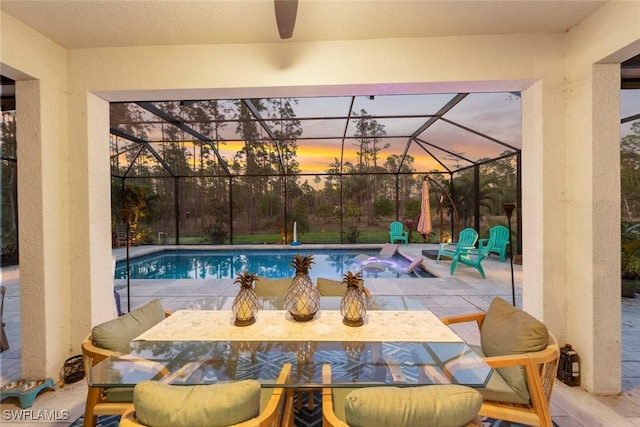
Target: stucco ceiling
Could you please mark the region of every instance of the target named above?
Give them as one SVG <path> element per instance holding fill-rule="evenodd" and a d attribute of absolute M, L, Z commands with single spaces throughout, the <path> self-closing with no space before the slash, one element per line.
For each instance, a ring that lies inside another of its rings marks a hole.
<path fill-rule="evenodd" d="M 349 1 L 327 0 L 299 0 L 297 18 L 293 37 L 285 41 L 279 38 L 272 0 L 161 1 L 155 0 L 135 1 L 57 0 L 36 1 L 26 0 L 1 0 L 0 7 L 3 11 L 28 25 L 62 46 L 69 49 L 101 47 L 227 43 L 284 43 L 331 40 L 348 40 L 437 36 L 564 32 L 575 26 L 607 2 L 582 0 L 548 1 L 513 0 L 507 1 L 447 1 L 359 0 Z"/>

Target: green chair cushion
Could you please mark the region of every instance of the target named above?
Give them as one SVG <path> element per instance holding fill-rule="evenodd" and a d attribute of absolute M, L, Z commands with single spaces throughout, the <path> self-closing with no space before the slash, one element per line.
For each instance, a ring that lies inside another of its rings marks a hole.
<path fill-rule="evenodd" d="M 293 279 L 291 278 L 269 279 L 271 278 L 258 277 L 255 283 L 255 291 L 257 296 L 262 297 L 284 297 L 288 288 L 291 283 Z"/>
<path fill-rule="evenodd" d="M 354 390 L 347 395 L 345 401 L 345 416 L 347 424 L 354 427 L 421 426 L 458 427 L 466 425 L 475 418 L 482 404 L 482 395 L 477 391 L 468 387 L 457 385 L 433 385 L 425 386 L 400 388 L 396 387 L 371 387 Z"/>
<path fill-rule="evenodd" d="M 481 344 L 483 353 L 487 356 L 500 356 L 529 353 L 543 350 L 547 345 L 549 336 L 547 328 L 544 324 L 527 313 L 513 306 L 500 298 L 494 298 L 486 314 L 481 331 Z M 509 368 L 497 368 L 500 374 L 517 395 L 528 402 L 530 398 L 526 382 L 526 375 L 523 367 L 511 367 Z"/>
<path fill-rule="evenodd" d="M 220 427 L 236 424 L 258 416 L 260 408 L 260 384 L 253 379 L 234 382 L 205 385 L 179 386 L 152 381 L 141 382 L 135 386 L 133 399 L 137 420 L 144 425 L 152 427 L 188 427 L 199 426 Z"/>
<path fill-rule="evenodd" d="M 344 422 L 346 422 L 345 406 L 346 398 L 349 393 L 353 391 L 358 390 L 358 388 L 353 388 L 335 387 L 331 389 L 332 397 L 333 409 L 335 414 L 337 418 Z"/>
<path fill-rule="evenodd" d="M 342 284 L 341 280 L 335 280 L 319 277 L 317 280 L 317 286 L 320 296 L 344 296 L 346 289 L 346 285 Z"/>
<path fill-rule="evenodd" d="M 93 340 L 98 347 L 109 350 L 124 353 L 130 353 L 130 341 L 164 319 L 165 315 L 162 305 L 158 298 L 134 310 L 115 319 L 96 325 L 92 330 L 92 334 Z"/>
<path fill-rule="evenodd" d="M 522 397 L 516 393 L 500 374 L 499 372 L 494 372 L 490 377 L 485 387 L 481 388 L 476 388 L 482 395 L 485 400 L 488 400 L 518 404 L 529 404 L 530 402 L 529 396 Z M 482 351 L 481 346 L 469 345 L 475 353 L 482 357 L 486 356 Z"/>
<path fill-rule="evenodd" d="M 317 280 L 317 286 L 320 296 L 344 296 L 347 286 L 343 284 L 341 280 L 336 280 L 319 277 Z M 364 284 L 363 280 L 359 280 L 359 286 L 361 290 Z"/>

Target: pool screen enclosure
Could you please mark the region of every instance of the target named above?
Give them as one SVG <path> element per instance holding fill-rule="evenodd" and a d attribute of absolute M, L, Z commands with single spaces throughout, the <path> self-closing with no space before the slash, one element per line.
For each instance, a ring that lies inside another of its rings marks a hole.
<path fill-rule="evenodd" d="M 414 242 L 439 241 L 456 235 L 460 227 L 486 228 L 500 216 L 503 202 L 520 204 L 519 185 L 521 101 L 518 93 L 461 93 L 339 97 L 147 101 L 110 104 L 110 129 L 113 227 L 125 221 L 122 208 L 127 207 L 133 243 L 212 244 L 237 244 L 290 243 L 294 220 L 297 226 L 299 239 L 304 243 L 381 243 L 386 241 L 390 221 L 403 221 Z M 429 194 L 434 221 L 432 234 L 423 236 L 415 230 L 420 216 L 422 181 L 428 178 L 431 184 Z"/>

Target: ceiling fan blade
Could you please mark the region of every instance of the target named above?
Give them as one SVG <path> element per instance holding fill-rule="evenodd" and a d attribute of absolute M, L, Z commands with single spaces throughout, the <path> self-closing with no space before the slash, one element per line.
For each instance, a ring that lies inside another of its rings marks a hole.
<path fill-rule="evenodd" d="M 292 37 L 296 20 L 298 0 L 274 0 L 274 6 L 277 25 L 281 40 L 282 39 L 287 39 Z"/>

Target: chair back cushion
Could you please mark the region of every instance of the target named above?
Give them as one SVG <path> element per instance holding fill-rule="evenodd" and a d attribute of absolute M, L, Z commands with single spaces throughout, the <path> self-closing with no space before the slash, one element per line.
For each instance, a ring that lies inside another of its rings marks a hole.
<path fill-rule="evenodd" d="M 130 353 L 130 341 L 161 321 L 166 317 L 160 299 L 156 299 L 134 310 L 115 319 L 96 325 L 92 330 L 93 341 L 98 347 L 109 350 L 124 353 Z"/>
<path fill-rule="evenodd" d="M 529 353 L 543 350 L 547 345 L 549 337 L 547 328 L 544 324 L 527 313 L 513 306 L 500 298 L 494 298 L 487 312 L 483 322 L 481 333 L 481 344 L 483 353 L 487 356 L 500 356 Z M 518 396 L 528 401 L 530 397 L 527 386 L 525 372 L 523 367 L 511 367 L 509 368 L 497 368 L 500 374 Z"/>
<path fill-rule="evenodd" d="M 317 280 L 317 286 L 320 296 L 344 296 L 346 291 L 347 287 L 341 280 L 337 280 L 319 277 Z M 362 290 L 364 283 L 363 279 L 358 282 L 359 285 L 359 289 Z"/>
<path fill-rule="evenodd" d="M 255 283 L 255 291 L 257 296 L 262 297 L 284 297 L 286 293 L 287 289 L 292 282 L 293 278 L 284 278 L 274 279 L 262 277 L 258 277 Z"/>
<path fill-rule="evenodd" d="M 136 419 L 142 424 L 152 427 L 190 427 L 199 426 L 220 427 L 236 424 L 258 416 L 260 409 L 260 384 L 254 380 L 245 380 L 235 382 L 188 386 L 171 385 L 154 381 L 145 381 L 136 385 L 134 389 L 133 401 L 136 413 Z"/>
<path fill-rule="evenodd" d="M 425 386 L 401 388 L 395 387 L 368 387 L 356 389 L 348 394 L 345 399 L 345 417 L 348 425 L 355 427 L 421 426 L 458 427 L 466 425 L 477 415 L 482 403 L 482 396 L 478 391 L 468 387 L 456 385 L 432 385 Z"/>

